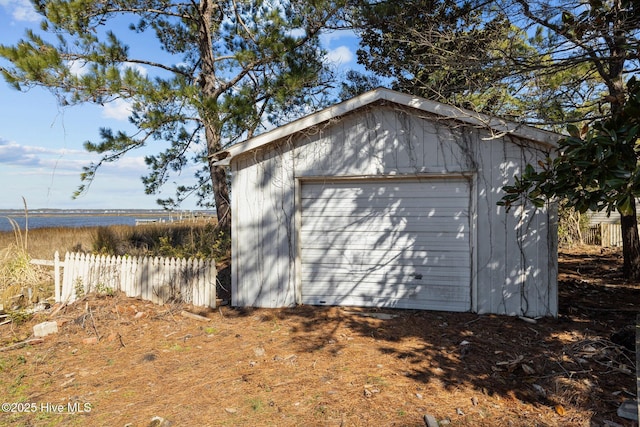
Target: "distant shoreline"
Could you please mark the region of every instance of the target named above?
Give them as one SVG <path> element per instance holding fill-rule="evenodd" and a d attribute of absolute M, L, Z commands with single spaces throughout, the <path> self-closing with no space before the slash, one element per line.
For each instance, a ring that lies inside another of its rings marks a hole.
<path fill-rule="evenodd" d="M 31 217 L 62 216 L 135 216 L 147 217 L 152 216 L 172 217 L 189 216 L 204 217 L 215 216 L 215 211 L 177 211 L 171 212 L 163 210 L 110 210 L 99 209 L 95 210 L 39 210 L 29 211 L 26 216 Z M 0 217 L 19 217 L 24 218 L 26 213 L 22 210 L 0 210 Z"/>
<path fill-rule="evenodd" d="M 171 223 L 187 221 L 207 221 L 216 219 L 214 211 L 185 212 L 151 211 L 147 210 L 107 212 L 103 210 L 91 211 L 75 211 L 66 211 L 30 212 L 26 217 L 23 212 L 11 211 L 0 211 L 0 231 L 11 231 L 17 228 L 24 230 L 42 228 L 59 228 L 96 227 L 118 225 L 137 225 L 141 223 Z"/>

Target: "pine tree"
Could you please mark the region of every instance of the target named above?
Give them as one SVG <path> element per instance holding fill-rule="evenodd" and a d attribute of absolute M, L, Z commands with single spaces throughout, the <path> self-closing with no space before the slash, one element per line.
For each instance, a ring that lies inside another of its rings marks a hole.
<path fill-rule="evenodd" d="M 147 193 L 155 194 L 171 175 L 180 171 L 192 162 L 199 166 L 194 185 L 179 187 L 175 198 L 158 201 L 166 207 L 177 206 L 187 195 L 195 193 L 202 206 L 215 205 L 221 230 L 230 230 L 230 209 L 228 179 L 225 169 L 215 165 L 211 155 L 227 145 L 258 132 L 268 122 L 277 124 L 312 108 L 315 102 L 322 99 L 323 89 L 330 80 L 330 74 L 323 63 L 318 34 L 340 8 L 340 4 L 330 1 L 284 1 L 242 0 L 179 2 L 164 0 L 34 0 L 34 7 L 43 18 L 39 31 L 31 30 L 14 46 L 0 46 L 0 54 L 10 64 L 0 69 L 5 79 L 20 91 L 37 85 L 50 89 L 62 105 L 89 103 L 102 104 L 119 100 L 128 102 L 131 109 L 130 121 L 135 127 L 135 133 L 101 128 L 99 141 L 84 143 L 87 150 L 101 154 L 101 160 L 85 167 L 76 195 L 86 191 L 101 165 L 118 160 L 128 152 L 144 146 L 170 145 L 145 158 L 150 171 L 143 179 Z M 154 43 L 140 48 L 139 43 Z"/>

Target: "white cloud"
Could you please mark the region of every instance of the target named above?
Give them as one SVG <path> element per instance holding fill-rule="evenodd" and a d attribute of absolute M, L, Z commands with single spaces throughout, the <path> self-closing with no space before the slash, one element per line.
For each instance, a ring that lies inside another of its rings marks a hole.
<path fill-rule="evenodd" d="M 108 163 L 104 165 L 103 169 L 106 171 L 111 171 L 128 172 L 134 175 L 138 176 L 143 174 L 147 172 L 148 167 L 146 164 L 143 156 L 126 156 L 121 158 L 117 161 L 113 163 Z"/>
<path fill-rule="evenodd" d="M 105 104 L 102 109 L 102 117 L 109 118 L 121 121 L 125 121 L 131 113 L 131 104 L 121 99 L 117 99 L 113 101 Z"/>
<path fill-rule="evenodd" d="M 333 41 L 339 41 L 344 44 L 345 43 L 353 42 L 357 43 L 359 39 L 358 35 L 352 30 L 331 30 L 325 31 L 321 33 L 320 38 L 321 43 L 325 46 L 329 46 Z"/>
<path fill-rule="evenodd" d="M 115 99 L 115 100 L 104 104 L 102 111 L 102 117 L 123 121 L 127 120 L 132 111 L 131 102 L 121 99 Z M 119 66 L 122 73 L 127 69 L 131 69 L 136 71 L 143 76 L 147 76 L 148 70 L 143 66 L 139 64 L 125 62 Z"/>
<path fill-rule="evenodd" d="M 67 64 L 71 73 L 77 76 L 81 76 L 86 74 L 89 70 L 89 68 L 86 61 L 75 60 L 67 61 Z M 143 76 L 147 76 L 148 72 L 147 68 L 139 64 L 127 62 L 121 64 L 119 68 L 122 73 L 127 69 L 131 69 L 136 71 Z"/>
<path fill-rule="evenodd" d="M 10 10 L 13 18 L 18 21 L 29 22 L 35 22 L 39 21 L 40 17 L 35 11 L 31 3 L 27 0 L 0 0 L 0 5 L 2 5 L 6 8 Z"/>
<path fill-rule="evenodd" d="M 336 48 L 329 50 L 326 56 L 328 62 L 337 65 L 343 65 L 348 63 L 353 60 L 354 56 L 353 52 L 346 46 L 340 46 Z"/>
<path fill-rule="evenodd" d="M 52 148 L 23 145 L 0 138 L 0 164 L 21 169 L 21 175 L 36 175 L 48 171 L 60 175 L 80 174 L 83 166 L 87 166 L 93 161 L 97 161 L 101 156 L 87 151 L 62 148 Z M 138 177 L 147 167 L 143 156 L 126 156 L 114 163 L 106 163 L 103 169 L 113 171 L 118 176 L 128 175 L 132 177 Z"/>
<path fill-rule="evenodd" d="M 42 165 L 42 158 L 48 156 L 56 156 L 61 154 L 61 150 L 50 149 L 43 147 L 21 145 L 15 142 L 0 139 L 0 164 L 18 165 L 23 166 L 36 167 Z"/>
<path fill-rule="evenodd" d="M 148 172 L 143 156 L 126 156 L 114 163 L 108 163 L 101 166 L 87 192 L 77 200 L 71 200 L 71 196 L 81 183 L 80 174 L 83 166 L 88 166 L 91 161 L 99 159 L 98 155 L 81 150 L 73 150 L 20 145 L 0 138 L 0 182 L 9 182 L 13 184 L 6 188 L 0 201 L 0 209 L 18 208 L 22 206 L 21 197 L 25 196 L 31 208 L 53 207 L 62 208 L 157 208 L 155 201 L 158 195 L 146 196 L 140 177 Z M 194 167 L 188 167 L 180 174 L 173 175 L 171 181 L 176 181 L 180 184 L 189 184 L 193 182 L 192 174 Z M 162 194 L 173 195 L 174 187 L 173 183 L 168 183 Z M 189 209 L 195 209 L 194 201 L 190 201 L 183 206 Z"/>
<path fill-rule="evenodd" d="M 140 75 L 145 76 L 147 76 L 148 72 L 147 68 L 139 64 L 127 62 L 125 62 L 120 67 L 121 71 L 123 71 L 127 69 L 131 69 L 137 71 Z"/>
<path fill-rule="evenodd" d="M 297 38 L 305 36 L 306 32 L 307 31 L 303 28 L 299 28 L 297 29 L 289 30 L 288 35 L 292 37 L 297 37 Z"/>
<path fill-rule="evenodd" d="M 67 64 L 71 73 L 77 76 L 81 76 L 85 74 L 88 70 L 88 68 L 86 68 L 86 62 L 82 61 L 74 60 L 70 61 L 68 61 Z"/>

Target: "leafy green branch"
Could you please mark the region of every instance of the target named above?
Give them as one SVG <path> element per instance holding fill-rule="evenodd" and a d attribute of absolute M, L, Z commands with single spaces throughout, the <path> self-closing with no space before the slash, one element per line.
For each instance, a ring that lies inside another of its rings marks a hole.
<path fill-rule="evenodd" d="M 573 125 L 567 125 L 568 136 L 560 140 L 557 154 L 554 158 L 550 156 L 538 163 L 538 168 L 528 164 L 521 176 L 516 176 L 514 184 L 503 188 L 506 194 L 499 203 L 508 209 L 527 200 L 538 206 L 542 206 L 549 199 L 566 199 L 566 205 L 574 208 L 581 212 L 606 210 L 608 214 L 616 210 L 626 217 L 634 213 L 633 200 L 640 195 L 640 144 L 638 140 L 640 129 L 640 83 L 633 77 L 627 82 L 628 98 L 621 114 L 580 128 Z"/>

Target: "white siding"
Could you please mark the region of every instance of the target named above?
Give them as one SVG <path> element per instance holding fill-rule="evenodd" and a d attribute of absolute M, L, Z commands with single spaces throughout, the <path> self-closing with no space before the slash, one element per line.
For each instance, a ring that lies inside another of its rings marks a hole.
<path fill-rule="evenodd" d="M 536 209 L 531 206 L 517 207 L 508 212 L 497 203 L 503 195 L 502 187 L 513 182 L 513 177 L 521 172 L 527 163 L 535 164 L 544 154 L 520 141 L 506 137 L 502 140 L 478 144 L 477 159 L 482 168 L 478 174 L 477 277 L 477 311 L 481 313 L 499 313 L 529 316 L 557 314 L 557 262 L 555 209 Z M 490 135 L 485 135 L 479 139 L 487 139 Z"/>
<path fill-rule="evenodd" d="M 587 211 L 586 215 L 588 216 L 590 226 L 597 225 L 602 223 L 609 224 L 620 224 L 621 220 L 619 212 L 614 211 L 609 214 L 604 210 L 599 212 Z M 636 200 L 636 205 L 638 205 L 639 200 Z"/>
<path fill-rule="evenodd" d="M 458 135 L 447 126 L 416 118 L 390 108 L 367 109 L 367 114 L 352 114 L 326 128 L 321 128 L 316 132 L 301 135 L 295 145 L 295 173 L 296 177 L 313 176 L 363 176 L 466 172 L 472 170 L 471 158 L 465 153 L 466 147 L 457 142 Z"/>
<path fill-rule="evenodd" d="M 298 243 L 305 240 L 295 214 L 304 213 L 304 207 L 295 202 L 301 183 L 325 178 L 426 177 L 459 175 L 470 177 L 470 221 L 476 225 L 469 237 L 472 292 L 471 309 L 478 312 L 532 316 L 557 314 L 555 226 L 555 210 L 535 210 L 530 206 L 507 213 L 496 204 L 503 195 L 502 189 L 526 164 L 544 156 L 533 143 L 506 136 L 489 135 L 486 131 L 431 117 L 419 111 L 397 106 L 373 105 L 305 131 L 300 132 L 265 147 L 238 155 L 231 160 L 233 179 L 233 287 L 232 304 L 242 306 L 281 307 L 301 302 L 304 284 L 309 278 L 304 276 Z"/>
<path fill-rule="evenodd" d="M 293 192 L 290 188 L 291 178 L 289 166 L 291 162 L 286 162 L 286 154 L 272 152 L 260 153 L 253 157 L 245 157 L 239 164 L 241 172 L 234 172 L 232 182 L 233 226 L 232 265 L 232 300 L 235 305 L 267 307 L 279 307 L 293 305 L 295 301 L 292 284 L 294 280 L 293 273 L 293 266 L 295 259 L 295 248 L 293 244 L 293 226 L 295 209 Z"/>

